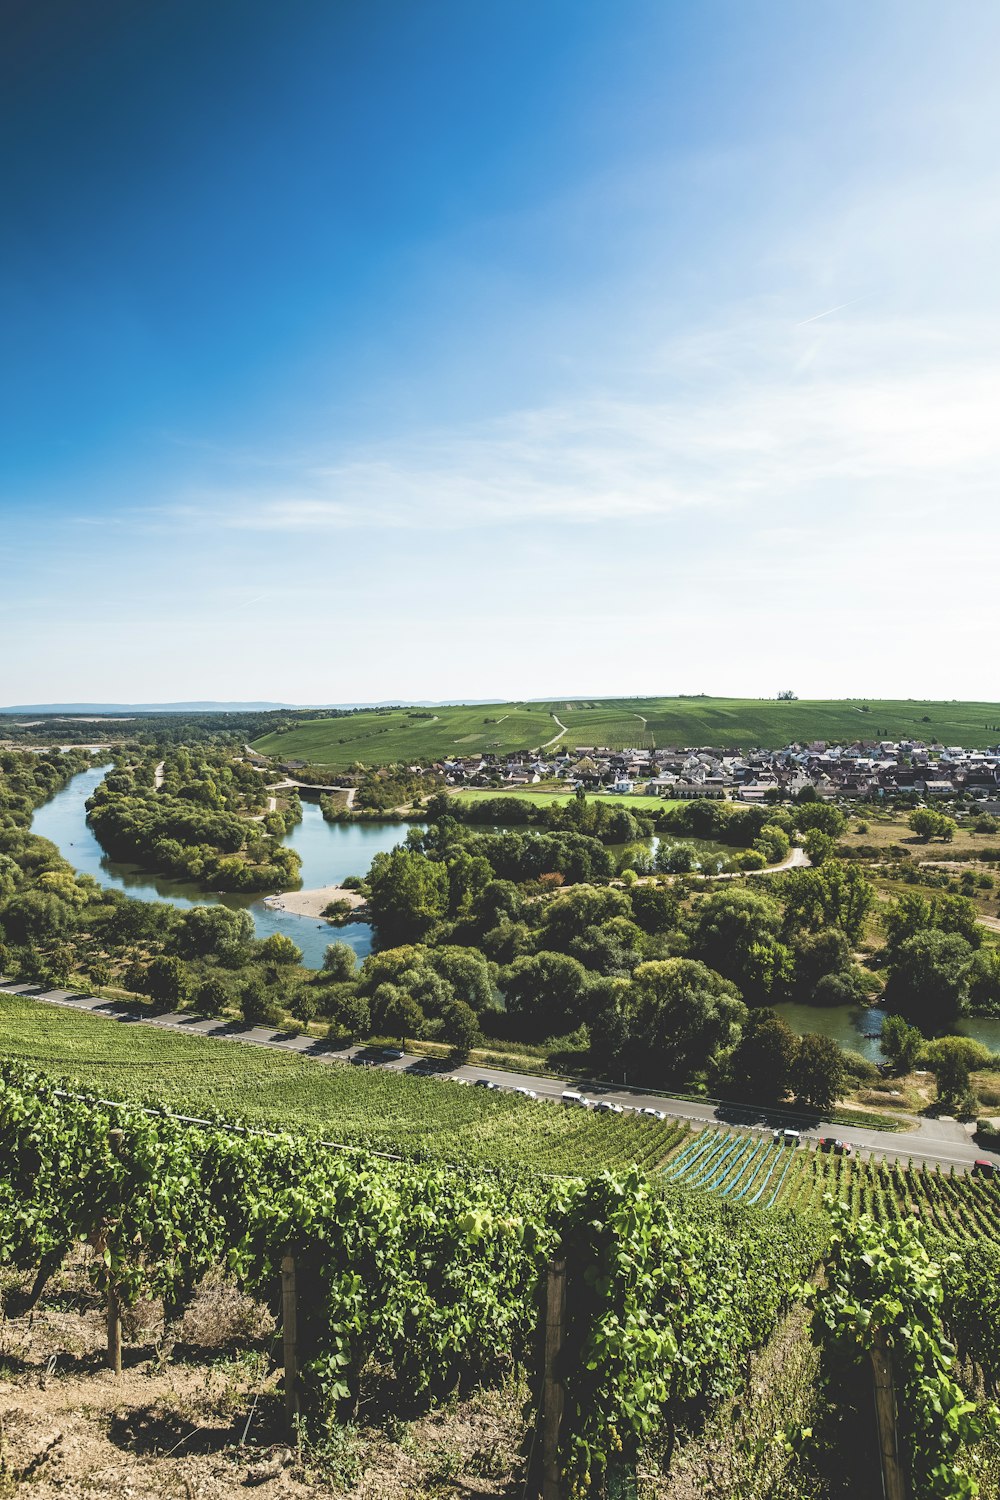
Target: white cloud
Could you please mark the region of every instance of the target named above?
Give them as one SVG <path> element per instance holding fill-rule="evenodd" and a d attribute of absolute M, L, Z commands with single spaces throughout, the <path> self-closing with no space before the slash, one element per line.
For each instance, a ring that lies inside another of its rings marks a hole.
<path fill-rule="evenodd" d="M 945 501 L 975 508 L 992 499 L 1000 473 L 1000 363 L 976 349 L 966 353 L 958 331 L 853 309 L 805 329 L 758 310 L 722 329 L 677 342 L 662 353 L 645 395 L 592 395 L 513 414 L 499 421 L 334 456 L 329 461 L 273 459 L 263 480 L 259 471 L 220 488 L 188 494 L 167 510 L 199 524 L 233 530 L 299 534 L 371 527 L 451 531 L 508 524 L 646 522 L 694 511 L 733 521 L 751 507 L 762 521 L 790 525 L 814 503 L 865 514 L 870 524 L 916 515 Z"/>

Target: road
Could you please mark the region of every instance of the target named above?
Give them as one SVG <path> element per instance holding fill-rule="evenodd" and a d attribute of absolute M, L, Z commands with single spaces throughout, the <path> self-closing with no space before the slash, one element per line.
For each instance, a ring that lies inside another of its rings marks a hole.
<path fill-rule="evenodd" d="M 575 1081 L 470 1065 L 450 1069 L 425 1057 L 406 1055 L 400 1060 L 378 1065 L 403 1073 L 426 1074 L 444 1079 L 452 1075 L 472 1082 L 483 1077 L 506 1089 L 525 1088 L 535 1091 L 540 1100 L 558 1100 L 567 1087 L 596 1100 L 606 1099 L 633 1108 L 656 1108 L 694 1125 L 715 1125 L 798 1128 L 808 1140 L 830 1135 L 853 1144 L 862 1155 L 903 1163 L 924 1164 L 967 1171 L 976 1159 L 1000 1160 L 976 1145 L 963 1125 L 953 1120 L 900 1115 L 911 1129 L 898 1133 L 825 1122 L 807 1123 L 793 1112 L 748 1105 L 679 1098 L 664 1093 L 594 1080 Z M 131 1012 L 126 1005 L 59 989 L 42 990 L 28 982 L 0 981 L 0 992 L 28 995 L 43 1003 L 62 1006 L 128 1024 L 155 1026 L 187 1034 L 292 1052 L 328 1064 L 342 1064 L 371 1049 L 356 1046 L 335 1050 L 324 1040 L 304 1035 L 296 1036 L 214 1018 L 198 1018 L 185 1011 L 152 1016 Z"/>

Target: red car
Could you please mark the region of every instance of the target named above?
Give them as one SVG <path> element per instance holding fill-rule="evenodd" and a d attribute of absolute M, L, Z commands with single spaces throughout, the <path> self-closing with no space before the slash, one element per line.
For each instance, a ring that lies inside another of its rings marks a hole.
<path fill-rule="evenodd" d="M 977 1159 L 973 1164 L 972 1169 L 972 1173 L 978 1175 L 994 1176 L 998 1174 L 998 1165 L 986 1159 Z"/>
<path fill-rule="evenodd" d="M 817 1149 L 821 1151 L 827 1151 L 839 1155 L 849 1156 L 853 1155 L 853 1146 L 846 1142 L 833 1138 L 819 1138 Z"/>

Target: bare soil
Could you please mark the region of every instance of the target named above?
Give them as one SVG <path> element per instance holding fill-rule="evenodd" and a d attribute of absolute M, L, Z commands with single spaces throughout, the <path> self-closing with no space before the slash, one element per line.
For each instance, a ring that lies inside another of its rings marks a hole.
<path fill-rule="evenodd" d="M 0 1496 L 31 1496 L 33 1500 L 155 1500 L 233 1500 L 251 1493 L 268 1500 L 344 1495 L 363 1500 L 483 1500 L 521 1495 L 526 1391 L 516 1388 L 475 1396 L 403 1423 L 357 1422 L 308 1447 L 290 1443 L 284 1430 L 280 1374 L 274 1363 L 274 1324 L 267 1312 L 222 1283 L 203 1286 L 178 1327 L 165 1331 L 159 1304 L 142 1305 L 129 1317 L 121 1376 L 107 1370 L 104 1311 L 89 1287 L 82 1261 L 51 1283 L 41 1306 L 31 1315 L 24 1311 L 31 1279 L 7 1278 L 2 1288 L 0 1337 Z"/>

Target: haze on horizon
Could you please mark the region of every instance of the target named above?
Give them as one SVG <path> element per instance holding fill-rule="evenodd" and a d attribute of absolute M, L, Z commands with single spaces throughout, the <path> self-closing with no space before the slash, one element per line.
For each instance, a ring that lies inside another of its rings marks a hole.
<path fill-rule="evenodd" d="M 15 0 L 8 20 L 0 114 L 7 143 L 0 302 L 5 338 L 0 455 L 0 703 L 270 699 L 293 703 L 539 699 L 584 683 L 595 697 L 663 693 L 1000 699 L 993 633 L 1000 480 L 998 10 L 962 0 L 946 10 L 925 0 L 809 7 L 786 0 L 722 0 L 710 7 L 590 0 L 425 0 L 304 0 L 292 9 L 250 0 L 149 7 L 113 0 Z"/>

